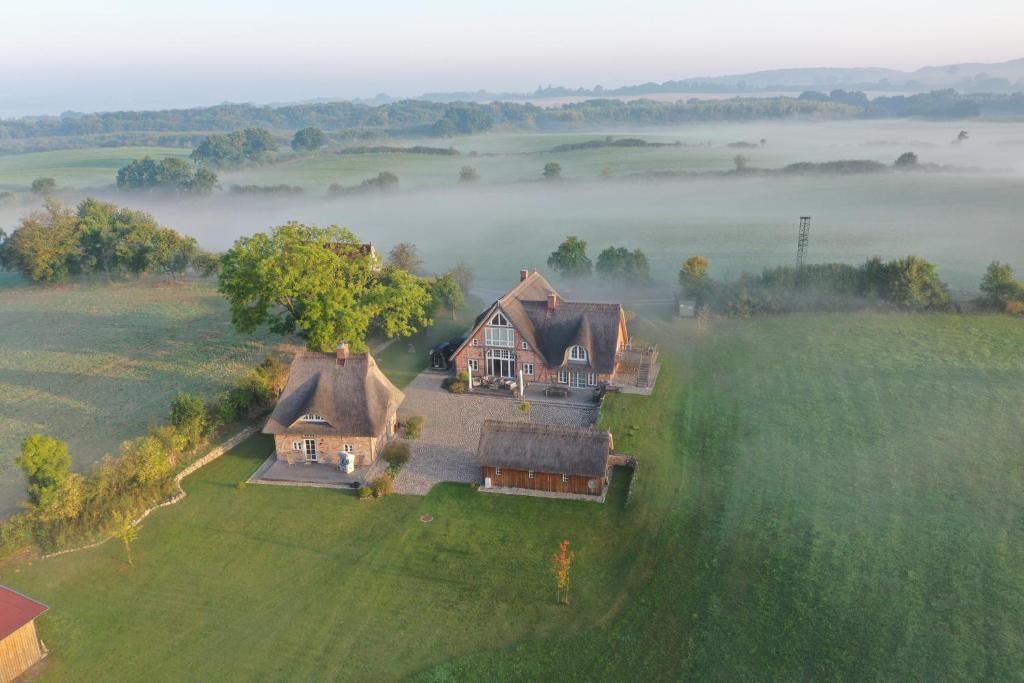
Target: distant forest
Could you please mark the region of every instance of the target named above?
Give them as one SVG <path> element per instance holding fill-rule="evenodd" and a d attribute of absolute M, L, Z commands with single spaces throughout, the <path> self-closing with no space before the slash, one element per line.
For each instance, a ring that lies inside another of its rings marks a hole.
<path fill-rule="evenodd" d="M 835 90 L 830 93 L 806 92 L 797 97 L 738 98 L 668 102 L 637 100 L 594 99 L 547 108 L 525 103 L 440 103 L 413 99 L 373 106 L 349 101 L 278 106 L 230 104 L 188 109 L 27 117 L 0 121 L 0 148 L 9 153 L 73 147 L 157 144 L 184 146 L 196 144 L 205 134 L 259 126 L 275 131 L 292 131 L 314 125 L 338 141 L 404 137 L 445 137 L 478 133 L 497 128 L 556 130 L 579 126 L 666 125 L 700 121 L 734 121 L 798 117 L 821 118 L 885 118 L 914 117 L 952 119 L 989 115 L 1024 115 L 1024 93 L 960 95 L 951 89 L 910 96 L 885 96 L 869 100 L 864 93 Z"/>

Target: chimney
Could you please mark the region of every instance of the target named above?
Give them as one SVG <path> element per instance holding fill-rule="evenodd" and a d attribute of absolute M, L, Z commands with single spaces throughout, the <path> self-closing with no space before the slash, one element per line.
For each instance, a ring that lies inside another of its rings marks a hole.
<path fill-rule="evenodd" d="M 336 350 L 336 361 L 337 365 L 342 366 L 344 365 L 349 355 L 349 348 L 347 342 L 341 342 L 338 346 Z"/>
<path fill-rule="evenodd" d="M 520 272 L 520 282 L 522 282 L 526 280 L 529 275 L 529 270 L 527 269 L 521 269 Z"/>
<path fill-rule="evenodd" d="M 554 314 L 557 308 L 558 300 L 558 295 L 552 292 L 547 295 L 547 314 L 550 315 Z"/>

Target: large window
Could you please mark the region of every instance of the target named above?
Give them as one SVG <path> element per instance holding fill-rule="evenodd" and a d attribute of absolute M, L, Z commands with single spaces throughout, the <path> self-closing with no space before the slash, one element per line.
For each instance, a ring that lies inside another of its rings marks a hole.
<path fill-rule="evenodd" d="M 569 359 L 572 361 L 586 362 L 588 358 L 587 350 L 581 346 L 577 345 L 570 348 Z"/>
<path fill-rule="evenodd" d="M 492 347 L 514 348 L 514 330 L 508 320 L 502 313 L 498 312 L 491 319 L 485 328 L 485 346 Z"/>
<path fill-rule="evenodd" d="M 508 378 L 513 378 L 516 376 L 515 361 L 515 352 L 505 349 L 488 349 L 486 352 L 486 373 L 490 375 Z"/>

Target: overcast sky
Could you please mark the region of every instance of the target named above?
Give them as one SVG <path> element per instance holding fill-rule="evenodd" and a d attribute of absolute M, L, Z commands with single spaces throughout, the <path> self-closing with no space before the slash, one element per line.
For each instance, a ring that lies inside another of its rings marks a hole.
<path fill-rule="evenodd" d="M 966 4 L 936 0 L 863 0 L 836 4 L 827 0 L 686 0 L 469 2 L 464 0 L 397 1 L 255 0 L 10 0 L 0 10 L 0 116 L 99 110 L 183 107 L 231 101 L 276 102 L 325 97 L 368 97 L 380 93 L 411 95 L 440 90 L 531 90 L 539 85 L 607 86 L 789 67 L 826 66 L 879 66 L 903 69 L 966 61 L 1002 61 L 1024 56 L 1024 0 L 978 0 Z"/>

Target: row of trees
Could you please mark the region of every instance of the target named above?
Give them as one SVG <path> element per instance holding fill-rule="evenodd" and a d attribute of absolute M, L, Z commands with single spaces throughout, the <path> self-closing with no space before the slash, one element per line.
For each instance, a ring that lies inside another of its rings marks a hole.
<path fill-rule="evenodd" d="M 650 264 L 647 256 L 639 249 L 630 250 L 624 247 L 609 247 L 598 254 L 596 266 L 587 254 L 587 242 L 576 236 L 568 236 L 548 257 L 547 264 L 563 278 L 572 279 L 589 278 L 596 272 L 599 277 L 631 284 L 648 284 L 651 280 Z"/>
<path fill-rule="evenodd" d="M 327 188 L 328 195 L 334 196 L 384 191 L 389 191 L 397 189 L 399 185 L 399 179 L 397 175 L 389 171 L 381 171 L 377 176 L 365 179 L 360 184 L 352 186 L 345 186 L 338 183 L 333 183 Z"/>
<path fill-rule="evenodd" d="M 141 512 L 174 492 L 173 475 L 178 466 L 189 460 L 208 439 L 239 419 L 251 419 L 271 410 L 286 378 L 286 367 L 272 356 L 241 377 L 232 388 L 207 401 L 199 395 L 181 394 L 172 403 L 170 424 L 153 428 L 149 434 L 123 443 L 118 456 L 107 456 L 98 462 L 84 475 L 71 471 L 72 460 L 67 444 L 48 435 L 34 434 L 23 440 L 20 456 L 14 461 L 27 477 L 29 499 L 26 511 L 0 522 L 0 558 L 33 544 L 45 550 L 54 550 L 85 542 L 104 534 L 120 535 Z"/>
<path fill-rule="evenodd" d="M 110 276 L 130 274 L 138 276 L 145 273 L 154 272 L 175 276 L 191 268 L 203 275 L 213 274 L 217 267 L 217 257 L 200 249 L 195 239 L 158 224 L 150 214 L 125 208 L 92 198 L 85 199 L 75 208 L 65 206 L 55 199 L 48 198 L 43 209 L 26 215 L 9 237 L 0 232 L 0 267 L 19 270 L 30 281 L 41 283 L 61 282 L 77 274 L 104 273 Z"/>
<path fill-rule="evenodd" d="M 217 168 L 233 167 L 265 161 L 270 155 L 278 150 L 277 143 L 269 131 L 261 127 L 251 127 L 225 134 L 216 134 L 208 136 L 193 150 L 191 157 L 197 164 L 208 167 Z"/>
<path fill-rule="evenodd" d="M 219 289 L 229 302 L 233 323 L 240 332 L 251 332 L 265 324 L 277 334 L 295 334 L 305 339 L 310 350 L 333 351 L 341 341 L 346 341 L 354 351 L 367 350 L 367 337 L 373 330 L 389 337 L 408 336 L 431 324 L 431 317 L 442 307 L 456 310 L 461 306 L 468 283 L 465 272 L 453 271 L 437 277 L 423 277 L 415 273 L 420 261 L 412 245 L 400 245 L 392 252 L 393 262 L 382 266 L 351 231 L 334 226 L 323 228 L 293 222 L 238 240 L 222 258 Z"/>
<path fill-rule="evenodd" d="M 858 267 L 845 264 L 811 264 L 800 269 L 785 267 L 766 269 L 759 275 L 745 274 L 731 282 L 714 280 L 707 275 L 708 261 L 699 255 L 685 260 L 679 274 L 679 282 L 684 296 L 694 300 L 698 307 L 723 314 L 740 316 L 782 313 L 800 310 L 851 310 L 878 305 L 888 305 L 907 310 L 945 311 L 950 308 L 952 302 L 948 286 L 939 278 L 936 266 L 915 255 L 888 261 L 873 257 Z"/>
<path fill-rule="evenodd" d="M 157 161 L 147 156 L 141 159 L 136 159 L 118 170 L 116 177 L 117 188 L 125 190 L 158 190 L 185 194 L 202 195 L 209 195 L 217 185 L 217 174 L 208 168 L 198 167 L 182 158 L 170 157 Z"/>

